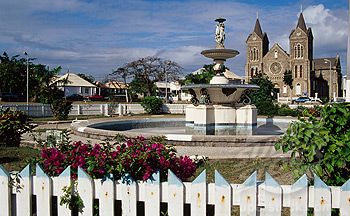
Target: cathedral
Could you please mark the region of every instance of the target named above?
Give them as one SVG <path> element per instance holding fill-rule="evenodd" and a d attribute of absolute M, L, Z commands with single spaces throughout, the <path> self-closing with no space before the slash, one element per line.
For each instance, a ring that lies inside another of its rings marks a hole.
<path fill-rule="evenodd" d="M 322 98 L 333 98 L 342 96 L 341 85 L 341 68 L 339 55 L 335 56 L 337 57 L 313 59 L 313 42 L 314 38 L 311 28 L 307 28 L 302 12 L 300 14 L 296 28 L 291 31 L 289 38 L 289 53 L 286 51 L 277 43 L 270 48 L 267 33 L 263 33 L 259 20 L 259 18 L 257 18 L 253 32 L 248 37 L 246 41 L 247 50 L 245 72 L 248 81 L 258 73 L 265 73 L 273 83 L 277 92 L 279 93 L 280 97 L 293 97 L 306 96 Z M 286 71 L 292 74 L 293 82 L 291 89 L 283 80 Z"/>

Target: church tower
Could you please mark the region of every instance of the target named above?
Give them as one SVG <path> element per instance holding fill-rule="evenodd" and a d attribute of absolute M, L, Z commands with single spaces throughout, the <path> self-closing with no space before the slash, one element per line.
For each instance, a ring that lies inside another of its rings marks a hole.
<path fill-rule="evenodd" d="M 301 11 L 296 28 L 292 30 L 289 38 L 290 42 L 290 66 L 293 76 L 293 96 L 299 96 L 306 95 L 310 96 L 311 88 L 310 77 L 310 73 L 312 69 L 313 51 L 313 36 L 311 28 L 307 28 L 304 18 L 303 14 Z"/>
<path fill-rule="evenodd" d="M 254 30 L 248 37 L 246 41 L 247 48 L 246 57 L 247 61 L 246 62 L 246 79 L 248 80 L 252 77 L 258 73 L 262 73 L 263 71 L 263 57 L 265 56 L 269 49 L 269 41 L 266 33 L 263 33 L 259 20 L 259 18 L 257 18 L 255 25 Z"/>

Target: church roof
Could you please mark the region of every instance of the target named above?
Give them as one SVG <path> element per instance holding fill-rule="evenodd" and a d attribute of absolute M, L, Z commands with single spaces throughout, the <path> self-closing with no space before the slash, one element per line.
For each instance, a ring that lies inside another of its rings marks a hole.
<path fill-rule="evenodd" d="M 304 18 L 303 13 L 300 13 L 300 15 L 298 21 L 297 27 L 298 27 L 304 31 L 305 32 L 307 32 L 307 29 Z"/>
<path fill-rule="evenodd" d="M 259 37 L 263 38 L 263 34 L 262 29 L 260 24 L 259 19 L 257 19 L 255 24 L 254 31 Z"/>
<path fill-rule="evenodd" d="M 314 64 L 314 70 L 329 70 L 330 66 L 329 62 L 324 60 L 327 59 L 331 62 L 331 65 L 332 69 L 336 68 L 338 65 L 339 61 L 338 57 L 333 57 L 331 58 L 321 58 L 315 59 L 313 60 Z"/>

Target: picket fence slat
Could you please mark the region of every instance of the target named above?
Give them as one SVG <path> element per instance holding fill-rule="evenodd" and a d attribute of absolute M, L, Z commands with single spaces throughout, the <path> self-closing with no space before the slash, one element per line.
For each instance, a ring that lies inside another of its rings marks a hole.
<path fill-rule="evenodd" d="M 31 173 L 31 166 L 27 165 L 19 174 L 21 178 L 20 179 L 19 188 L 20 186 L 20 193 L 16 193 L 16 211 L 17 215 L 22 216 L 31 216 L 32 214 L 32 194 L 33 184 L 32 180 L 33 180 Z"/>
<path fill-rule="evenodd" d="M 84 216 L 93 216 L 94 188 L 94 182 L 91 178 L 83 169 L 79 167 L 78 170 L 78 182 L 77 189 L 80 196 L 84 204 L 84 210 L 81 212 L 79 212 L 79 215 Z"/>
<path fill-rule="evenodd" d="M 0 197 L 0 201 L 1 207 L 0 216 L 10 216 L 11 212 L 11 188 L 9 187 L 10 179 L 10 175 L 0 164 L 0 192 L 1 196 Z"/>
<path fill-rule="evenodd" d="M 314 175 L 314 215 L 317 216 L 330 216 L 331 214 L 331 192 L 329 187 L 316 175 Z"/>
<path fill-rule="evenodd" d="M 256 171 L 245 181 L 240 189 L 240 215 L 243 216 L 256 216 L 257 214 L 257 173 Z"/>
<path fill-rule="evenodd" d="M 66 206 L 68 205 L 60 205 L 60 200 L 64 193 L 63 190 L 64 187 L 67 187 L 71 185 L 70 170 L 70 166 L 69 166 L 57 177 L 52 178 L 53 182 L 53 193 L 56 197 L 57 195 L 57 209 L 58 215 L 69 215 L 71 214 L 71 210 Z"/>
<path fill-rule="evenodd" d="M 291 216 L 307 216 L 308 200 L 308 182 L 307 177 L 305 174 L 300 178 L 292 185 L 290 193 L 290 210 Z"/>
<path fill-rule="evenodd" d="M 157 172 L 151 176 L 151 178 L 146 181 L 145 188 L 145 216 L 150 216 L 159 215 L 160 213 L 160 174 L 161 173 Z"/>
<path fill-rule="evenodd" d="M 261 215 L 265 216 L 269 216 L 272 215 L 277 216 L 281 215 L 282 207 L 282 189 L 280 185 L 278 183 L 270 174 L 266 172 L 265 174 L 264 193 L 264 204 L 265 208 L 261 209 Z"/>
<path fill-rule="evenodd" d="M 207 194 L 206 172 L 206 169 L 192 182 L 191 189 L 191 216 L 201 216 L 206 215 Z"/>
<path fill-rule="evenodd" d="M 100 216 L 114 216 L 114 211 L 115 203 L 114 205 L 115 196 L 115 192 L 114 194 L 115 188 L 115 184 L 112 178 L 107 177 L 105 180 L 99 180 L 100 184 L 100 186 L 98 190 L 95 183 L 95 191 L 96 189 L 99 193 L 99 210 Z"/>
<path fill-rule="evenodd" d="M 185 202 L 184 197 L 185 187 L 181 180 L 170 170 L 168 170 L 168 215 L 171 216 L 183 216 L 184 214 L 184 204 Z"/>
<path fill-rule="evenodd" d="M 123 181 L 121 185 L 121 190 L 122 210 L 122 216 L 137 216 L 137 200 L 138 196 L 137 191 L 137 185 L 136 183 L 129 174 L 125 174 L 123 177 Z"/>
<path fill-rule="evenodd" d="M 52 182 L 51 178 L 47 176 L 39 165 L 37 163 L 36 168 L 36 172 L 35 185 L 36 191 L 35 189 L 36 199 L 37 203 L 40 204 L 40 208 L 37 208 L 37 216 L 51 216 L 52 214 L 51 208 L 52 192 Z"/>
<path fill-rule="evenodd" d="M 231 186 L 217 170 L 215 170 L 215 214 L 218 215 L 231 215 L 232 200 L 232 190 Z"/>
<path fill-rule="evenodd" d="M 229 184 L 219 172 L 215 170 L 215 183 L 207 183 L 205 170 L 192 182 L 183 182 L 168 170 L 168 182 L 160 182 L 160 173 L 153 174 L 151 179 L 145 182 L 141 181 L 134 181 L 130 175 L 126 175 L 120 180 L 114 181 L 110 175 L 104 178 L 92 180 L 90 176 L 83 170 L 78 168 L 77 191 L 84 204 L 83 210 L 79 215 L 93 215 L 94 198 L 99 200 L 99 215 L 108 216 L 116 214 L 115 209 L 120 209 L 115 206 L 115 200 L 121 201 L 122 216 L 151 215 L 164 215 L 161 211 L 161 202 L 167 203 L 167 212 L 169 216 L 183 216 L 187 211 L 184 204 L 190 204 L 189 210 L 192 216 L 205 215 L 212 210 L 211 206 L 207 211 L 207 205 L 213 205 L 215 215 L 228 216 L 232 214 L 232 206 L 239 206 L 241 215 L 266 215 L 281 215 L 282 207 L 290 207 L 291 216 L 306 216 L 309 208 L 314 208 L 314 215 L 325 215 L 330 216 L 332 208 L 339 208 L 341 216 L 350 216 L 350 179 L 341 187 L 327 186 L 319 177 L 315 176 L 314 186 L 308 186 L 308 181 L 305 175 L 292 185 L 280 185 L 270 174 L 266 173 L 264 182 L 257 182 L 257 173 L 255 172 L 242 184 Z M 11 175 L 0 165 L 0 216 L 19 215 L 30 215 L 34 213 L 38 216 L 47 215 L 71 215 L 71 210 L 65 205 L 60 205 L 61 197 L 65 194 L 62 189 L 66 186 L 76 187 L 71 185 L 70 166 L 57 177 L 49 177 L 37 164 L 35 177 L 31 175 L 30 165 L 23 169 L 18 175 L 20 179 L 19 185 L 9 185 L 11 181 Z M 54 196 L 57 196 L 57 213 L 52 212 L 52 201 Z M 36 212 L 32 208 L 32 195 L 36 195 Z M 144 213 L 139 212 L 143 209 L 137 202 L 144 202 Z M 11 202 L 11 193 L 15 195 L 17 201 Z M 11 212 L 14 208 L 15 212 Z"/>
<path fill-rule="evenodd" d="M 345 183 L 344 183 L 340 189 L 341 192 L 340 197 L 340 215 L 343 216 L 350 216 L 350 179 Z"/>

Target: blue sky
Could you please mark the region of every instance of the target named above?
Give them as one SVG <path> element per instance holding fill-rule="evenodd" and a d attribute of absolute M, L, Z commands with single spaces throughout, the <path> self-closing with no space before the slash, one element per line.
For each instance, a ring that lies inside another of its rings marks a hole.
<path fill-rule="evenodd" d="M 225 47 L 240 50 L 240 55 L 228 61 L 226 65 L 233 71 L 240 75 L 244 75 L 245 55 L 245 40 L 254 27 L 257 10 L 264 31 L 268 34 L 270 41 L 270 48 L 274 43 L 278 43 L 289 53 L 288 37 L 291 30 L 295 27 L 300 9 L 302 4 L 306 23 L 314 32 L 314 58 L 331 57 L 340 54 L 342 61 L 343 74 L 346 70 L 346 53 L 348 29 L 348 0 L 310 0 L 292 1 L 288 0 L 256 1 L 250 0 L 232 1 L 187 1 L 183 0 L 173 1 L 140 1 L 102 0 L 98 1 L 90 0 L 31 0 L 25 4 L 20 0 L 0 0 L 0 52 L 6 51 L 11 55 L 20 54 L 26 51 L 40 63 L 46 64 L 51 67 L 62 66 L 63 72 L 70 71 L 92 75 L 98 79 L 102 79 L 114 69 L 130 61 L 147 56 L 156 56 L 176 61 L 184 68 L 183 72 L 187 73 L 195 70 L 206 64 L 212 62 L 199 54 L 204 49 L 213 48 L 215 44 L 214 37 L 215 24 L 214 19 L 221 16 L 226 18 L 226 36 Z"/>

